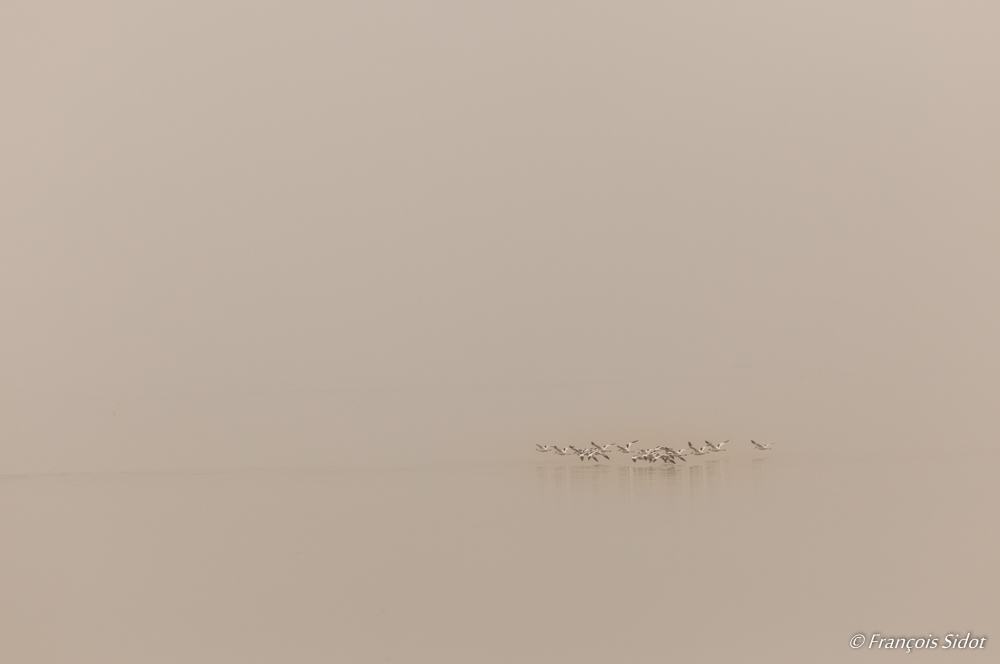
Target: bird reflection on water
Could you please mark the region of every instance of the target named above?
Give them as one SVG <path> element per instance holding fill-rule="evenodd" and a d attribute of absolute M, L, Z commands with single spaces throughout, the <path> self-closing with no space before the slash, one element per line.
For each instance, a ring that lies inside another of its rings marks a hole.
<path fill-rule="evenodd" d="M 697 465 L 660 466 L 558 465 L 539 465 L 536 470 L 540 499 L 558 504 L 569 503 L 591 507 L 595 501 L 612 504 L 653 505 L 668 504 L 677 506 L 709 502 L 752 486 L 754 493 L 763 488 L 766 478 L 766 464 L 770 459 L 713 459 Z"/>

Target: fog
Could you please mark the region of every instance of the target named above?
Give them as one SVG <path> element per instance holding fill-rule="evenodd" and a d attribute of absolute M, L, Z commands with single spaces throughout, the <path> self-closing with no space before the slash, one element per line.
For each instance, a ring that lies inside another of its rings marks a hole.
<path fill-rule="evenodd" d="M 997 507 L 1000 304 L 1000 5 L 983 2 L 603 2 L 3 2 L 0 8 L 0 646 L 3 662 L 154 662 L 846 662 L 860 638 L 865 659 L 899 657 L 874 639 L 974 639 L 978 662 L 1000 637 Z M 638 438 L 647 447 L 729 440 L 727 449 L 648 463 L 610 447 Z M 586 446 L 608 444 L 607 458 L 538 453 L 534 445 Z M 951 659 L 925 643 L 911 658 Z"/>
<path fill-rule="evenodd" d="M 804 453 L 984 447 L 995 433 L 1000 333 L 1000 196 L 1000 49 L 994 35 L 1000 12 L 994 3 L 847 2 L 808 6 L 801 3 L 434 3 L 5 3 L 0 12 L 0 65 L 4 82 L 0 112 L 0 474 L 344 466 L 523 460 L 534 444 L 641 438 L 756 437 Z"/>

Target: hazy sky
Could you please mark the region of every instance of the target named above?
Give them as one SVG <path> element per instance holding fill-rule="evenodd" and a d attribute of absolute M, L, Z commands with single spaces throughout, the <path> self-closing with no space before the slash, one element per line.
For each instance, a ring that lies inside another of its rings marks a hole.
<path fill-rule="evenodd" d="M 1000 389 L 1000 121 L 1000 8 L 994 3 L 865 2 L 573 3 L 4 2 L 0 14 L 0 473 L 66 470 L 388 462 L 456 458 L 515 458 L 534 443 L 634 436 L 760 436 L 802 449 L 834 441 L 951 445 L 992 432 Z"/>

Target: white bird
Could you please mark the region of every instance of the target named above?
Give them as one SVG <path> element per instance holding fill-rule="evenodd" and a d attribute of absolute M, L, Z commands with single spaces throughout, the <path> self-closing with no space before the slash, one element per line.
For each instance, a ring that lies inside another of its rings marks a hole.
<path fill-rule="evenodd" d="M 679 459 L 682 461 L 686 462 L 686 459 L 683 458 L 683 454 L 679 451 L 668 447 L 663 447 L 665 454 L 669 456 L 671 461 L 675 463 L 674 459 Z M 686 449 L 682 453 L 687 453 Z"/>
<path fill-rule="evenodd" d="M 560 448 L 556 446 L 552 449 L 559 455 L 569 455 L 570 453 L 570 448 L 568 447 L 564 448 Z"/>
<path fill-rule="evenodd" d="M 688 444 L 692 451 L 696 455 L 703 455 L 709 453 L 705 450 L 709 449 L 703 445 L 700 449 L 693 446 L 690 440 Z"/>
<path fill-rule="evenodd" d="M 543 446 L 538 444 L 536 444 L 536 448 L 539 448 L 535 451 L 542 452 L 547 452 L 551 451 L 554 447 L 547 445 Z"/>
<path fill-rule="evenodd" d="M 717 446 L 708 441 L 705 441 L 707 445 L 711 448 L 711 451 L 716 452 L 725 451 L 722 449 L 725 444 L 729 442 L 727 438 L 727 440 Z"/>
<path fill-rule="evenodd" d="M 625 453 L 631 453 L 632 451 L 631 446 L 639 441 L 636 440 L 629 442 L 626 446 L 616 445 L 620 452 Z"/>
<path fill-rule="evenodd" d="M 750 442 L 759 450 L 768 450 L 772 449 L 772 444 L 762 444 L 764 445 L 754 442 L 756 441 L 751 440 Z"/>

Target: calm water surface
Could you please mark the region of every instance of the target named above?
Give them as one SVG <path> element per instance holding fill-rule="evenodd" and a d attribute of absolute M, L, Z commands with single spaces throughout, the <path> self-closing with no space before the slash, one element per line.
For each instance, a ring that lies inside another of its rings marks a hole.
<path fill-rule="evenodd" d="M 731 450 L 672 467 L 634 465 L 618 454 L 611 464 L 585 466 L 575 459 L 532 454 L 522 465 L 383 469 L 7 477 L 0 480 L 0 642 L 4 661 L 17 662 L 630 662 L 840 662 L 901 657 L 903 652 L 851 651 L 848 640 L 857 632 L 915 636 L 971 631 L 990 638 L 990 648 L 974 652 L 913 651 L 907 660 L 990 661 L 1000 643 L 1000 535 L 996 526 L 998 457 L 988 455 L 892 456 L 861 451 L 823 457 Z"/>

